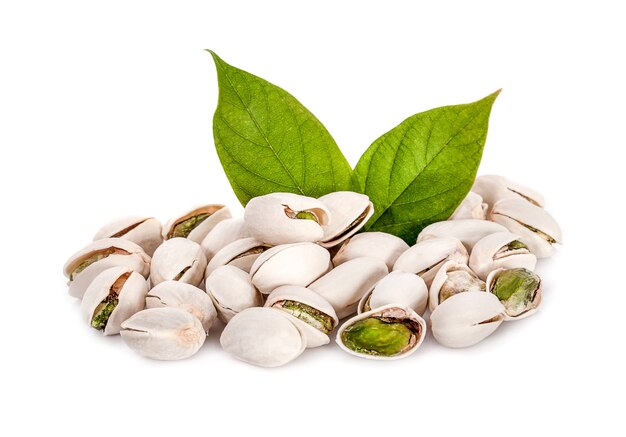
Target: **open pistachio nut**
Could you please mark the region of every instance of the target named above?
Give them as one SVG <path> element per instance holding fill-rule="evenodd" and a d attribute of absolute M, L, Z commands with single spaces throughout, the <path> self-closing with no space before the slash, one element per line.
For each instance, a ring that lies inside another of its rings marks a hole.
<path fill-rule="evenodd" d="M 126 266 L 147 278 L 149 272 L 151 259 L 141 247 L 131 241 L 120 238 L 105 238 L 91 243 L 70 257 L 64 266 L 63 270 L 66 277 L 68 277 L 69 294 L 78 298 L 82 298 L 87 288 L 97 275 L 109 268 L 119 266 Z"/>
<path fill-rule="evenodd" d="M 204 329 L 207 333 L 217 318 L 217 312 L 209 296 L 202 290 L 190 284 L 178 281 L 169 280 L 160 283 L 151 289 L 146 296 L 146 308 L 174 307 L 182 309 L 188 312 L 200 320 Z"/>
<path fill-rule="evenodd" d="M 410 308 L 391 304 L 355 316 L 344 323 L 339 329 L 336 337 L 336 341 L 340 348 L 353 355 L 369 359 L 380 360 L 392 360 L 406 357 L 414 353 L 421 344 L 426 334 L 426 322 Z"/>
<path fill-rule="evenodd" d="M 206 279 L 206 291 L 213 303 L 217 311 L 219 319 L 224 323 L 228 323 L 236 314 L 248 308 L 263 306 L 263 300 L 262 296 L 252 283 L 249 275 L 244 271 L 236 267 L 229 265 L 225 265 L 216 268 Z"/>
<path fill-rule="evenodd" d="M 207 265 L 206 258 L 199 244 L 189 239 L 176 237 L 165 241 L 162 245 L 158 247 L 154 254 L 150 270 L 150 278 L 152 287 L 164 281 L 171 280 L 185 282 L 197 286 L 202 282 L 203 276 Z"/>
<path fill-rule="evenodd" d="M 374 213 L 374 206 L 367 195 L 349 191 L 331 192 L 317 199 L 325 205 L 330 212 L 330 219 L 327 224 L 323 225 L 324 235 L 320 242 L 321 246 L 329 248 L 335 246 L 351 236 L 364 226 L 367 221 Z"/>
<path fill-rule="evenodd" d="M 206 333 L 200 321 L 187 311 L 174 307 L 149 308 L 137 313 L 123 323 L 120 333 L 123 340 L 130 349 L 147 358 L 159 360 L 178 360 L 187 358 L 195 354 L 205 342 Z"/>
<path fill-rule="evenodd" d="M 306 338 L 292 321 L 293 318 L 284 312 L 273 308 L 262 307 L 260 308 L 249 308 L 234 316 L 224 329 L 220 338 L 221 345 L 224 350 L 238 359 L 251 364 L 264 367 L 276 367 L 286 364 L 299 356 L 306 349 Z"/>
<path fill-rule="evenodd" d="M 490 219 L 504 226 L 511 232 L 520 236 L 520 241 L 524 243 L 537 258 L 545 258 L 551 256 L 554 252 L 554 244 L 562 242 L 560 227 L 551 215 L 542 208 L 524 200 L 518 199 L 506 199 L 498 202 L 494 205 L 490 215 Z"/>
<path fill-rule="evenodd" d="M 107 269 L 98 275 L 88 287 L 81 303 L 81 311 L 86 322 L 93 328 L 101 331 L 106 335 L 119 334 L 121 323 L 137 312 L 144 309 L 146 293 L 148 292 L 147 282 L 145 278 L 128 267 L 119 266 Z"/>
<path fill-rule="evenodd" d="M 128 216 L 119 218 L 108 223 L 97 231 L 93 239 L 94 241 L 105 238 L 122 238 L 133 242 L 139 245 L 145 251 L 147 255 L 152 256 L 157 247 L 162 243 L 163 239 L 161 233 L 162 228 L 159 220 L 153 217 L 137 216 Z"/>
<path fill-rule="evenodd" d="M 448 261 L 440 269 L 434 279 L 429 290 L 429 308 L 431 312 L 439 305 L 447 299 L 459 293 L 472 292 L 482 292 L 486 291 L 485 282 L 480 279 L 467 265 L 453 261 Z"/>
<path fill-rule="evenodd" d="M 210 261 L 216 253 L 229 244 L 240 239 L 246 238 L 250 236 L 245 226 L 245 221 L 241 218 L 232 218 L 223 220 L 216 224 L 214 228 L 208 233 L 201 243 L 202 248 L 208 261 Z"/>
<path fill-rule="evenodd" d="M 319 294 L 331 304 L 340 320 L 356 312 L 358 302 L 366 292 L 372 288 L 378 281 L 388 274 L 387 266 L 383 261 L 377 258 L 367 257 L 362 257 L 353 259 L 342 264 L 333 269 L 309 285 L 309 288 Z"/>
<path fill-rule="evenodd" d="M 449 220 L 434 223 L 424 228 L 418 236 L 417 241 L 418 243 L 425 240 L 438 237 L 452 237 L 461 241 L 468 251 L 471 251 L 475 244 L 481 239 L 490 234 L 497 232 L 503 232 L 508 230 L 504 226 L 491 221 L 476 219 L 461 219 L 457 220 Z"/>
<path fill-rule="evenodd" d="M 357 310 L 358 314 L 390 304 L 395 304 L 399 306 L 410 308 L 420 315 L 424 314 L 428 301 L 428 288 L 422 278 L 414 274 L 399 271 L 395 271 L 390 273 L 379 281 L 376 285 L 363 296 L 359 302 Z"/>
<path fill-rule="evenodd" d="M 542 294 L 541 287 L 541 280 L 539 276 L 530 270 L 523 268 L 512 268 L 510 269 L 499 269 L 490 273 L 487 279 L 487 290 L 496 296 L 504 306 L 505 310 L 505 320 L 518 320 L 529 316 L 535 313 L 541 301 Z"/>
<path fill-rule="evenodd" d="M 472 188 L 472 191 L 480 195 L 489 208 L 489 213 L 496 202 L 505 199 L 516 199 L 525 201 L 540 207 L 543 207 L 545 203 L 543 196 L 536 191 L 530 188 L 514 182 L 502 176 L 496 175 L 484 175 L 476 178 Z"/>
<path fill-rule="evenodd" d="M 532 254 L 527 246 L 519 240 L 520 236 L 507 232 L 499 232 L 487 236 L 477 242 L 472 251 L 469 261 L 469 267 L 482 279 L 485 281 L 490 272 L 500 268 L 507 268 L 522 267 L 530 270 L 534 270 L 537 258 Z"/>
<path fill-rule="evenodd" d="M 435 308 L 430 317 L 431 327 L 434 338 L 441 344 L 448 347 L 458 348 L 471 346 L 481 341 L 493 333 L 505 318 L 505 308 L 493 294 L 479 291 L 471 291 L 457 294 L 447 299 Z"/>
<path fill-rule="evenodd" d="M 318 245 L 308 242 L 301 243 L 285 244 L 273 247 L 260 255 L 250 269 L 250 275 L 252 282 L 261 293 L 268 294 L 276 288 L 282 285 L 294 285 L 307 286 L 328 271 L 331 266 L 329 251 Z"/>
<path fill-rule="evenodd" d="M 398 258 L 393 267 L 393 271 L 401 271 L 415 274 L 421 277 L 425 282 L 427 286 L 429 286 L 442 265 L 449 260 L 466 263 L 469 257 L 467 251 L 459 239 L 448 237 L 438 237 L 420 241 L 406 251 Z"/>
<path fill-rule="evenodd" d="M 398 257 L 409 248 L 408 244 L 400 238 L 394 235 L 382 232 L 363 232 L 352 236 L 345 240 L 332 259 L 333 265 L 337 266 L 345 262 L 355 258 L 368 256 L 378 258 L 382 260 L 386 263 L 389 270 L 391 270 Z"/>
<path fill-rule="evenodd" d="M 197 243 L 201 243 L 206 236 L 220 221 L 231 218 L 231 214 L 228 208 L 220 204 L 210 204 L 197 207 L 171 219 L 163 225 L 162 235 L 164 239 L 177 238 L 188 238 Z"/>
<path fill-rule="evenodd" d="M 262 242 L 272 245 L 305 242 L 316 242 L 322 240 L 324 233 L 322 226 L 327 224 L 330 219 L 330 213 L 324 204 L 316 199 L 291 193 L 273 193 L 252 198 L 245 207 L 244 218 L 247 229 L 251 236 Z"/>
<path fill-rule="evenodd" d="M 332 306 L 321 296 L 317 293 L 304 287 L 287 285 L 276 288 L 268 297 L 264 306 L 280 310 L 293 317 L 292 321 L 300 330 L 306 338 L 307 347 L 311 348 L 328 344 L 330 340 L 328 335 L 334 330 L 338 323 L 338 318 Z"/>
<path fill-rule="evenodd" d="M 482 197 L 478 194 L 472 191 L 470 191 L 461 203 L 450 217 L 449 220 L 470 219 L 476 219 L 485 220 L 487 212 L 488 204 L 484 203 Z"/>
<path fill-rule="evenodd" d="M 215 254 L 208 264 L 205 273 L 205 278 L 208 278 L 211 273 L 217 268 L 224 265 L 231 265 L 239 268 L 247 272 L 249 272 L 256 259 L 264 252 L 273 246 L 259 241 L 253 238 L 245 238 L 234 241 L 223 248 Z"/>

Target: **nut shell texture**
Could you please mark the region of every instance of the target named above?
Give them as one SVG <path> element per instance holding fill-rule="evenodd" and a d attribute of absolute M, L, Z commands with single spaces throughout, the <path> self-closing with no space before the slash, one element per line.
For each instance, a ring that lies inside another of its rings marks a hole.
<path fill-rule="evenodd" d="M 168 239 L 177 237 L 174 233 L 176 226 L 183 222 L 196 216 L 205 214 L 209 216 L 207 217 L 191 229 L 186 238 L 200 244 L 212 229 L 220 222 L 232 217 L 229 209 L 223 205 L 219 204 L 204 205 L 194 208 L 172 218 L 163 226 L 162 235 L 164 239 Z"/>
<path fill-rule="evenodd" d="M 337 266 L 347 261 L 360 257 L 373 257 L 381 259 L 386 263 L 389 270 L 392 270 L 394 264 L 400 255 L 410 248 L 408 244 L 400 238 L 391 234 L 380 232 L 363 232 L 346 239 L 333 258 L 333 265 Z"/>
<path fill-rule="evenodd" d="M 248 308 L 262 306 L 263 302 L 262 296 L 252 283 L 249 275 L 240 269 L 233 266 L 226 265 L 216 268 L 206 280 L 206 290 L 217 310 L 219 319 L 224 323 L 228 323 L 234 315 Z"/>
<path fill-rule="evenodd" d="M 199 319 L 203 325 L 203 329 L 208 332 L 215 321 L 217 317 L 217 312 L 209 296 L 202 290 L 190 284 L 178 281 L 164 281 L 152 288 L 148 293 L 146 297 L 146 308 L 174 307 L 182 309 L 188 312 Z"/>
<path fill-rule="evenodd" d="M 318 199 L 330 210 L 330 218 L 329 223 L 323 226 L 324 234 L 320 244 L 324 247 L 332 247 L 342 242 L 360 230 L 367 221 L 374 214 L 374 207 L 368 196 L 354 192 L 348 191 L 340 191 L 327 194 Z"/>
<path fill-rule="evenodd" d="M 520 237 L 509 232 L 499 232 L 487 236 L 477 242 L 472 251 L 469 261 L 469 266 L 482 280 L 486 280 L 489 273 L 500 268 L 512 268 L 521 267 L 530 270 L 534 270 L 537 259 L 535 255 L 525 248 L 507 250 L 507 245 L 515 241 L 519 241 Z"/>
<path fill-rule="evenodd" d="M 420 315 L 424 313 L 428 302 L 428 288 L 422 278 L 414 274 L 399 271 L 395 271 L 390 273 L 379 281 L 374 288 L 365 294 L 359 302 L 358 309 L 358 314 L 391 304 L 410 308 Z"/>
<path fill-rule="evenodd" d="M 199 244 L 191 240 L 184 238 L 173 238 L 166 241 L 155 250 L 150 272 L 150 279 L 153 286 L 168 280 L 176 280 L 198 286 L 202 281 L 207 264 L 206 258 Z"/>
<path fill-rule="evenodd" d="M 241 218 L 235 219 L 231 218 L 219 222 L 215 226 L 206 236 L 201 243 L 202 248 L 208 261 L 210 261 L 214 255 L 227 245 L 237 240 L 245 238 L 250 236 L 245 226 L 244 220 Z"/>
<path fill-rule="evenodd" d="M 153 217 L 135 216 L 128 216 L 119 218 L 108 223 L 97 231 L 93 239 L 94 241 L 105 238 L 112 238 L 119 237 L 133 242 L 139 245 L 145 251 L 147 255 L 152 256 L 157 247 L 162 243 L 163 239 L 161 235 L 162 228 L 159 220 Z"/>
<path fill-rule="evenodd" d="M 507 230 L 504 226 L 490 221 L 475 219 L 463 219 L 459 220 L 451 220 L 434 223 L 423 229 L 418 236 L 417 243 L 435 237 L 452 237 L 461 241 L 468 251 L 471 251 L 476 242 L 488 235 L 497 232 L 502 232 Z"/>

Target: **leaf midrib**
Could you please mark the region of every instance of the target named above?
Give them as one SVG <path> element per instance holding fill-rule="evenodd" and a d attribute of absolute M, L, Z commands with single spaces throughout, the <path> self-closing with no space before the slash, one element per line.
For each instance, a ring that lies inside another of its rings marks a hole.
<path fill-rule="evenodd" d="M 226 78 L 234 92 L 237 96 L 257 129 L 261 134 L 264 140 L 284 170 L 288 175 L 291 180 L 295 186 L 291 188 L 296 188 L 300 193 L 304 195 L 304 191 L 302 187 L 298 184 L 291 173 L 285 165 L 270 142 L 264 131 L 263 131 L 247 105 L 245 103 L 231 80 L 227 71 L 222 66 L 222 70 L 224 73 Z"/>

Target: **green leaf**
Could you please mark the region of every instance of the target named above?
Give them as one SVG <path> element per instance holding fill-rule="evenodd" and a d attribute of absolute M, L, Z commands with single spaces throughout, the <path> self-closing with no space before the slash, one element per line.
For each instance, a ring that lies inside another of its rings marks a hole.
<path fill-rule="evenodd" d="M 225 63 L 211 50 L 218 74 L 219 98 L 213 122 L 215 145 L 224 170 L 238 199 L 244 205 L 253 197 L 273 192 L 291 192 L 316 198 L 330 192 L 350 189 L 352 169 L 329 133 L 319 120 L 288 92 L 258 77 Z"/>
<path fill-rule="evenodd" d="M 441 107 L 411 116 L 399 125 L 376 140 L 361 157 L 354 171 L 353 180 L 355 190 L 367 194 L 375 205 L 375 213 L 365 226 L 366 230 L 387 232 L 401 237 L 409 244 L 413 244 L 421 229 L 431 223 L 447 219 L 470 190 L 480 162 L 487 133 L 489 117 L 492 105 L 500 90 L 480 100 L 469 104 Z"/>

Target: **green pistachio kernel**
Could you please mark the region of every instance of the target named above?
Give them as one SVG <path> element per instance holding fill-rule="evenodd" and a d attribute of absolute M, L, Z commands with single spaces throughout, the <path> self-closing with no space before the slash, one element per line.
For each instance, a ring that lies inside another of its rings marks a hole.
<path fill-rule="evenodd" d="M 538 306 L 539 302 L 539 292 L 541 280 L 538 275 L 529 270 L 522 268 L 504 270 L 496 274 L 490 290 L 505 306 L 507 315 L 514 317 L 518 316 Z"/>
<path fill-rule="evenodd" d="M 170 237 L 178 237 L 187 238 L 190 233 L 194 229 L 211 215 L 207 213 L 203 213 L 189 218 L 181 222 L 177 223 L 174 227 Z"/>
<path fill-rule="evenodd" d="M 520 241 L 516 240 L 510 242 L 506 247 L 508 251 L 523 249 L 528 249 L 528 248 L 525 244 Z"/>
<path fill-rule="evenodd" d="M 91 322 L 92 327 L 98 330 L 104 330 L 111 314 L 116 307 L 118 303 L 117 295 L 113 296 L 109 294 L 106 299 L 97 306 L 94 312 L 94 315 Z"/>
<path fill-rule="evenodd" d="M 348 348 L 356 352 L 364 354 L 390 357 L 402 353 L 411 347 L 415 342 L 415 336 L 412 324 L 399 319 L 371 317 L 359 321 L 348 327 L 342 332 L 341 337 L 343 344 Z"/>
<path fill-rule="evenodd" d="M 285 214 L 288 218 L 293 219 L 311 220 L 319 224 L 319 220 L 316 214 L 310 211 L 296 211 L 292 210 L 289 206 L 283 204 Z"/>
<path fill-rule="evenodd" d="M 90 256 L 83 261 L 74 269 L 70 275 L 70 281 L 74 281 L 75 277 L 92 264 L 105 258 L 113 254 L 130 254 L 125 250 L 114 247 L 105 249 L 95 252 Z"/>
<path fill-rule="evenodd" d="M 297 301 L 285 300 L 277 303 L 274 306 L 290 314 L 326 334 L 330 333 L 334 329 L 335 323 L 332 317 L 312 307 Z"/>

